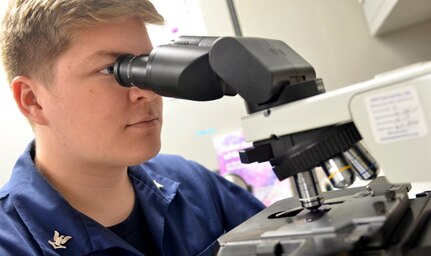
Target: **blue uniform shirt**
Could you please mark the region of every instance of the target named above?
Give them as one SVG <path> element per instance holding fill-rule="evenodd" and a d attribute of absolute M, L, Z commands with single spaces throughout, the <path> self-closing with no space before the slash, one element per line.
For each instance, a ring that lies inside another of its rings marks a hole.
<path fill-rule="evenodd" d="M 156 245 L 164 255 L 211 255 L 220 236 L 261 210 L 264 206 L 249 193 L 219 176 L 211 172 L 194 162 L 189 161 L 177 156 L 159 155 L 144 164 L 129 167 L 129 175 Z M 15 166 L 10 180 L 0 191 L 0 256 L 12 255 L 142 255 L 136 249 L 103 226 L 71 207 L 38 171 L 33 161 L 34 144 L 32 143 L 18 160 Z"/>

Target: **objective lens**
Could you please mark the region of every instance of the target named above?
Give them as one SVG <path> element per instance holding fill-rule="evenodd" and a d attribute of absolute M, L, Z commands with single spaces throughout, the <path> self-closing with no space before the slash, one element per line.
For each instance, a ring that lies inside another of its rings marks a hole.
<path fill-rule="evenodd" d="M 376 178 L 378 174 L 378 166 L 376 161 L 360 143 L 357 143 L 351 148 L 344 152 L 343 154 L 350 163 L 352 165 L 353 169 L 359 177 L 360 179 L 365 180 L 371 180 Z"/>
<path fill-rule="evenodd" d="M 314 168 L 310 170 L 305 172 L 301 172 L 295 175 L 294 176 L 294 180 L 299 199 L 303 207 L 310 210 L 314 210 L 320 207 L 324 200 L 322 196 L 321 197 L 321 192 L 319 184 L 314 172 Z"/>
<path fill-rule="evenodd" d="M 323 163 L 322 167 L 324 171 L 331 183 L 335 188 L 346 188 L 350 186 L 355 180 L 355 174 L 353 169 L 349 162 L 345 158 L 342 154 L 340 154 Z"/>

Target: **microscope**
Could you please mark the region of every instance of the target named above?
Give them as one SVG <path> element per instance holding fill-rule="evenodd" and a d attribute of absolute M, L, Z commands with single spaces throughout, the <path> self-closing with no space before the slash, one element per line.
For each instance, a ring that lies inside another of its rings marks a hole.
<path fill-rule="evenodd" d="M 424 192 L 409 199 L 410 182 L 431 180 L 431 175 L 427 163 L 431 156 L 431 103 L 428 99 L 431 94 L 431 63 L 422 63 L 378 76 L 371 80 L 328 92 L 324 88 L 323 81 L 317 77 L 312 66 L 284 42 L 270 39 L 238 37 L 211 37 L 183 36 L 169 44 L 157 47 L 148 55 L 135 56 L 127 54 L 119 57 L 114 67 L 114 74 L 119 84 L 128 87 L 133 86 L 154 91 L 162 96 L 199 101 L 215 100 L 225 96 L 233 96 L 237 94 L 244 99 L 248 115 L 242 118 L 241 123 L 246 140 L 253 143 L 253 147 L 239 152 L 242 163 L 270 162 L 278 179 L 283 180 L 292 176 L 298 196 L 278 201 L 220 238 L 218 255 L 427 255 L 431 254 L 430 192 Z M 321 167 L 335 190 L 322 192 L 315 171 Z M 356 178 L 370 182 L 366 186 L 349 188 Z M 379 170 L 384 171 L 384 176 L 379 176 Z"/>

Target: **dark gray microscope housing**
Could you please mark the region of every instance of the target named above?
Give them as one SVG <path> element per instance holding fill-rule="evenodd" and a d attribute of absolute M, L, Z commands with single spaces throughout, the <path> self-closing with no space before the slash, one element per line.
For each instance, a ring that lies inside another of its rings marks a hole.
<path fill-rule="evenodd" d="M 240 152 L 241 161 L 245 163 L 269 161 L 279 181 L 292 176 L 295 184 L 297 196 L 277 202 L 219 239 L 220 247 L 218 255 L 418 255 L 431 251 L 431 235 L 428 228 L 429 199 L 429 193 L 424 193 L 415 199 L 409 199 L 407 194 L 411 185 L 391 185 L 382 177 L 377 178 L 378 164 L 360 143 L 361 137 L 353 122 L 349 122 L 281 136 L 270 135 L 267 139 L 253 142 L 253 147 Z M 127 54 L 119 57 L 114 67 L 114 74 L 119 84 L 128 87 L 133 86 L 154 91 L 163 96 L 199 101 L 215 100 L 225 96 L 233 96 L 237 94 L 243 98 L 249 114 L 260 112 L 270 116 L 271 109 L 319 94 L 324 93 L 323 81 L 317 78 L 313 67 L 282 41 L 261 38 L 207 37 L 184 36 L 169 44 L 157 47 L 148 55 L 135 56 Z M 341 189 L 322 193 L 314 171 L 318 167 L 322 167 L 334 188 Z M 372 180 L 367 187 L 348 188 L 357 177 L 364 180 Z M 295 120 L 286 120 L 286 125 Z"/>

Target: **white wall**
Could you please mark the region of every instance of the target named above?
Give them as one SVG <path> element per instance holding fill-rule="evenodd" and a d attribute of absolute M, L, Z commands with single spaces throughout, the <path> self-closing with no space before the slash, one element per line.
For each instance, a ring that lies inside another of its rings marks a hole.
<path fill-rule="evenodd" d="M 33 137 L 31 129 L 28 123 L 22 116 L 15 104 L 11 92 L 4 76 L 3 70 L 1 67 L 0 78 L 0 118 L 1 122 L 0 129 L 0 187 L 9 178 L 11 170 L 16 160 L 24 150 L 26 146 L 31 140 Z"/>
<path fill-rule="evenodd" d="M 7 181 L 11 173 L 11 170 L 16 160 L 23 151 L 28 143 L 33 138 L 30 126 L 22 116 L 15 104 L 8 84 L 5 78 L 2 66 L 0 66 L 0 142 L 0 187 Z M 0 13 L 3 13 L 7 2 L 5 1 L 0 1 Z"/>
<path fill-rule="evenodd" d="M 194 102 L 182 100 L 176 100 L 168 102 L 164 104 L 164 123 L 162 133 L 162 152 L 179 154 L 189 159 L 195 160 L 212 170 L 218 170 L 218 164 L 216 156 L 216 151 L 213 144 L 213 139 L 215 136 L 227 134 L 239 131 L 241 129 L 240 122 L 240 118 L 246 115 L 245 108 L 242 99 L 237 96 L 235 97 L 225 97 L 220 100 L 208 102 Z"/>

